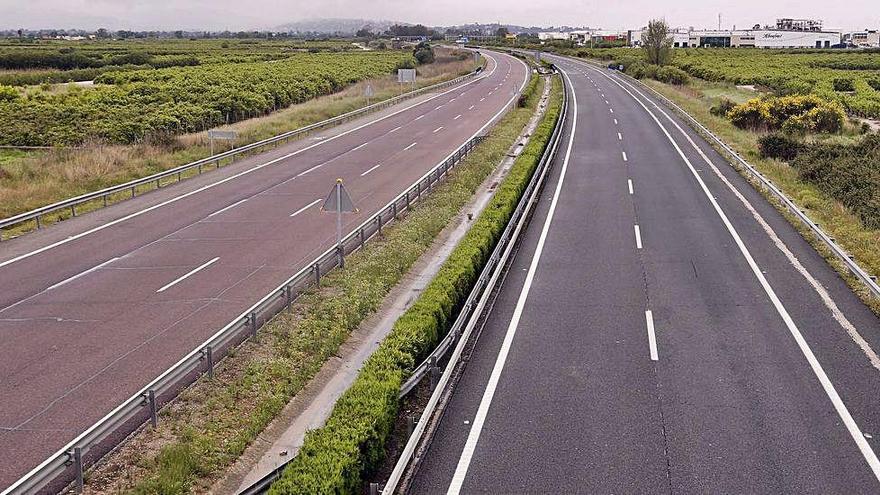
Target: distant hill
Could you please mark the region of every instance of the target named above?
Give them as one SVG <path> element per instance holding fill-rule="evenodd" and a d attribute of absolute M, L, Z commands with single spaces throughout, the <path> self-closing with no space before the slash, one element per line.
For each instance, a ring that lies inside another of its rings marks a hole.
<path fill-rule="evenodd" d="M 406 23 L 383 20 L 349 19 L 311 19 L 283 24 L 273 29 L 277 31 L 303 34 L 312 33 L 343 35 L 353 35 L 358 29 L 367 28 L 374 32 L 382 32 L 388 29 L 391 25 L 398 24 L 406 25 Z"/>

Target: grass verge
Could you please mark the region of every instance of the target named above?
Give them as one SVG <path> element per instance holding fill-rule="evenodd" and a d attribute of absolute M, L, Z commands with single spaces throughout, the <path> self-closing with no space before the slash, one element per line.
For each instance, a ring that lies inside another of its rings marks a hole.
<path fill-rule="evenodd" d="M 0 150 L 0 218 L 5 218 L 58 201 L 156 173 L 210 156 L 209 144 L 205 132 L 176 136 L 160 142 L 148 142 L 132 145 L 117 145 L 91 144 L 82 149 L 66 149 L 26 152 L 14 150 Z M 369 102 L 364 95 L 367 85 L 372 86 L 374 94 L 369 103 L 385 100 L 401 93 L 401 87 L 391 75 L 357 83 L 335 94 L 324 96 L 274 112 L 270 115 L 246 120 L 223 128 L 238 132 L 237 146 L 245 145 L 361 108 Z M 441 57 L 444 62 L 420 66 L 418 88 L 439 83 L 469 72 L 474 66 L 473 62 Z M 71 214 L 67 209 L 44 216 L 43 223 L 47 224 L 68 218 Z M 14 235 L 34 229 L 36 224 L 27 223 L 2 232 L 6 235 Z M 78 213 L 91 211 L 103 207 L 103 202 L 98 200 L 78 207 Z M 108 199 L 112 202 L 130 198 L 128 191 Z M 154 189 L 155 183 L 137 189 L 138 194 Z M 226 150 L 226 145 L 215 143 L 215 153 Z M 161 181 L 163 185 L 177 181 L 176 176 Z M 198 173 L 194 170 L 182 175 L 184 179 Z"/>
<path fill-rule="evenodd" d="M 220 363 L 212 379 L 201 379 L 161 412 L 158 429 L 146 428 L 129 440 L 88 475 L 87 492 L 153 494 L 177 494 L 206 491 L 225 468 L 231 464 L 307 382 L 316 374 L 327 359 L 335 354 L 352 330 L 379 307 L 383 299 L 420 256 L 429 248 L 437 234 L 453 219 L 508 151 L 535 110 L 540 95 L 535 95 L 527 107 L 510 111 L 476 149 L 452 174 L 405 217 L 385 230 L 384 234 L 347 259 L 345 271 L 333 271 L 322 279 L 322 287 L 304 294 L 297 302 L 293 312 L 279 315 L 264 326 L 257 340 L 246 342 Z"/>
<path fill-rule="evenodd" d="M 558 79 L 554 78 L 554 85 L 548 109 L 527 145 L 489 203 L 422 294 L 395 324 L 391 332 L 364 365 L 352 386 L 338 400 L 325 426 L 308 433 L 301 450 L 270 490 L 270 494 L 358 493 L 363 491 L 363 479 L 380 465 L 398 409 L 398 392 L 403 381 L 430 352 L 449 328 L 508 221 L 539 162 L 561 110 L 562 89 Z"/>
<path fill-rule="evenodd" d="M 759 155 L 757 142 L 761 134 L 737 128 L 728 119 L 710 114 L 709 108 L 718 103 L 725 85 L 702 81 L 695 87 L 678 87 L 654 81 L 642 81 L 676 103 L 734 149 L 798 205 L 810 218 L 816 222 L 870 274 L 880 274 L 880 230 L 869 229 L 846 207 L 824 193 L 816 186 L 799 179 L 797 170 L 779 160 L 763 158 Z M 764 193 L 767 198 L 840 274 L 850 286 L 874 312 L 880 314 L 880 304 L 856 278 L 852 276 L 841 262 L 774 198 Z M 756 183 L 746 174 L 742 174 L 749 182 Z"/>

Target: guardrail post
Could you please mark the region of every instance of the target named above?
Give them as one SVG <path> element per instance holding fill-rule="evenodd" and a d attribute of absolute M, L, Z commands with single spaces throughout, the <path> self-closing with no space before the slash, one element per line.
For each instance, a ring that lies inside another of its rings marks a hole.
<path fill-rule="evenodd" d="M 416 415 L 412 414 L 408 415 L 407 416 L 407 437 L 411 437 L 413 433 L 417 422 Z"/>
<path fill-rule="evenodd" d="M 344 246 L 340 243 L 341 244 L 337 246 L 337 253 L 339 260 L 339 267 L 344 270 Z"/>
<path fill-rule="evenodd" d="M 148 390 L 146 399 L 150 408 L 150 418 L 153 428 L 157 428 L 158 418 L 157 414 L 158 410 L 157 403 L 154 390 Z"/>
<path fill-rule="evenodd" d="M 76 211 L 76 207 L 75 205 L 71 205 L 71 212 L 73 217 L 75 217 L 77 216 Z"/>
<path fill-rule="evenodd" d="M 417 184 L 417 199 L 420 200 L 421 198 L 421 182 L 420 180 Z M 409 206 L 408 204 L 407 206 Z"/>
<path fill-rule="evenodd" d="M 406 209 L 408 210 L 410 207 L 410 197 L 409 192 L 408 190 L 405 194 L 406 204 Z"/>
<path fill-rule="evenodd" d="M 372 481 L 369 485 L 369 491 L 370 495 L 379 495 L 380 491 L 379 488 L 379 484 Z"/>
<path fill-rule="evenodd" d="M 360 230 L 359 228 L 360 248 L 362 249 L 364 248 L 365 240 L 365 233 L 363 228 L 361 228 Z"/>
<path fill-rule="evenodd" d="M 207 373 L 209 378 L 213 378 L 214 361 L 213 360 L 213 350 L 211 345 L 207 345 L 204 350 L 204 355 L 206 359 Z"/>
<path fill-rule="evenodd" d="M 83 463 L 82 460 L 82 451 L 81 447 L 73 447 L 75 448 L 67 453 L 70 458 L 74 467 L 76 477 L 75 490 L 76 493 L 82 493 L 84 489 Z"/>
<path fill-rule="evenodd" d="M 314 265 L 315 281 L 316 286 L 320 288 L 320 280 L 321 276 L 320 269 L 320 262 L 316 262 Z"/>
<path fill-rule="evenodd" d="M 395 199 L 395 201 L 392 205 L 393 217 L 395 220 L 398 219 L 398 211 L 397 202 Z"/>
<path fill-rule="evenodd" d="M 103 206 L 106 207 L 107 207 L 108 203 L 107 194 L 103 195 Z"/>
<path fill-rule="evenodd" d="M 436 388 L 440 377 L 439 368 L 436 363 L 436 356 L 429 356 L 429 369 L 431 385 L 431 389 Z"/>
<path fill-rule="evenodd" d="M 287 307 L 288 311 L 292 311 L 292 291 L 291 287 L 288 285 L 286 286 L 285 287 L 285 292 L 287 303 Z"/>
<path fill-rule="evenodd" d="M 380 237 L 382 234 L 382 212 L 380 211 L 377 215 L 376 219 L 377 221 L 377 232 Z"/>
<path fill-rule="evenodd" d="M 255 312 L 251 312 L 249 316 L 249 324 L 251 328 L 251 333 L 254 338 L 257 336 L 257 319 L 256 314 Z"/>
<path fill-rule="evenodd" d="M 136 193 L 135 192 L 135 186 L 132 186 L 131 191 L 131 197 L 134 198 Z"/>

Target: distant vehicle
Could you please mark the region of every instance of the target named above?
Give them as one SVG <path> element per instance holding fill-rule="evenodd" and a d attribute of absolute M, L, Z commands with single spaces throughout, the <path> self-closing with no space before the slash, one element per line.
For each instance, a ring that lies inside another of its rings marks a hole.
<path fill-rule="evenodd" d="M 456 43 L 461 44 L 465 44 L 469 42 L 469 39 L 466 37 L 460 37 L 456 42 Z"/>

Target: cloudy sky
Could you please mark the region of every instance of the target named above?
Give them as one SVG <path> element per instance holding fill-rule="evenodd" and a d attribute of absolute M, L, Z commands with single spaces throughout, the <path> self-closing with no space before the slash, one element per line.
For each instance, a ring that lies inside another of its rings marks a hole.
<path fill-rule="evenodd" d="M 497 22 L 524 25 L 572 25 L 598 27 L 609 29 L 639 27 L 652 17 L 665 17 L 672 26 L 707 28 L 716 26 L 719 12 L 724 27 L 772 23 L 776 17 L 806 17 L 823 19 L 828 27 L 860 29 L 880 27 L 880 11 L 877 0 L 851 0 L 831 2 L 826 0 L 630 0 L 621 3 L 605 0 L 484 0 L 477 2 L 461 0 L 153 0 L 0 0 L 0 29 L 27 28 L 141 29 L 204 29 L 217 30 L 264 29 L 295 21 L 317 18 L 350 18 L 383 19 L 433 25 L 449 25 L 473 22 Z"/>

